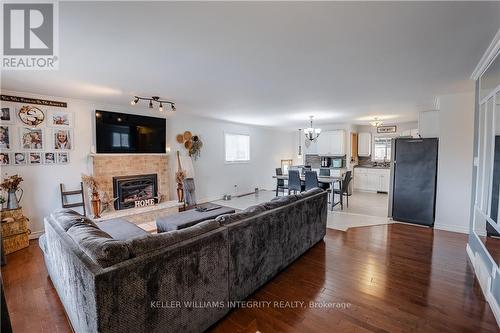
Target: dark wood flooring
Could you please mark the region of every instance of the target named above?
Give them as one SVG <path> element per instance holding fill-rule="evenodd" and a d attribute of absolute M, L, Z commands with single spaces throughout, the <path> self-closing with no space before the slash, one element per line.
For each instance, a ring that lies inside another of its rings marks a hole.
<path fill-rule="evenodd" d="M 465 250 L 467 235 L 398 224 L 349 229 L 346 233 L 328 229 L 326 238 L 251 296 L 249 301 L 277 301 L 304 302 L 305 306 L 296 308 L 271 306 L 260 308 L 236 309 L 210 329 L 214 332 L 460 332 L 499 332 L 493 315 L 482 295 Z M 2 270 L 6 296 L 14 332 L 70 332 L 62 306 L 47 276 L 40 250 L 34 240 L 29 248 L 7 256 L 8 263 Z M 319 305 L 340 306 L 325 308 L 310 308 L 310 300 Z"/>

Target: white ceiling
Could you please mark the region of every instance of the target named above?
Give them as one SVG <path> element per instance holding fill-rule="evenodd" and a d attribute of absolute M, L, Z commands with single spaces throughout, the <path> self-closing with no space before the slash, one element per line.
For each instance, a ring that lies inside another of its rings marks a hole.
<path fill-rule="evenodd" d="M 366 123 L 374 116 L 396 122 L 416 120 L 417 110 L 430 108 L 436 95 L 458 91 L 464 86 L 459 83 L 468 78 L 500 26 L 500 2 L 454 2 L 312 3 L 295 2 L 263 3 L 167 2 L 141 3 L 88 3 L 60 2 L 60 70 L 31 72 L 7 71 L 2 72 L 2 87 L 6 89 L 91 100 L 120 105 L 129 103 L 133 95 L 157 95 L 175 101 L 178 111 L 245 123 L 296 128 L 306 124 L 309 115 L 315 115 L 318 123 L 350 122 Z"/>

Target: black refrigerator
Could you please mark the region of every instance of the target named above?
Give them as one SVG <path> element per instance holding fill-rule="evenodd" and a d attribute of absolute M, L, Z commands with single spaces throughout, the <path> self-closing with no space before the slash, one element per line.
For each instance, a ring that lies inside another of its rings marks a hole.
<path fill-rule="evenodd" d="M 398 138 L 392 140 L 391 163 L 391 185 L 389 195 L 389 215 L 393 220 L 398 221 L 428 226 L 433 226 L 435 218 L 436 185 L 437 179 L 438 145 L 438 138 Z"/>

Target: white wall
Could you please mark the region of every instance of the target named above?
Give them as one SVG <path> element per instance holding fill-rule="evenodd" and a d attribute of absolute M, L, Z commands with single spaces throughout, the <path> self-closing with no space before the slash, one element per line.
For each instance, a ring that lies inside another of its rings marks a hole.
<path fill-rule="evenodd" d="M 440 96 L 439 148 L 438 155 L 438 165 L 436 211 L 435 228 L 446 230 L 468 233 L 469 228 L 470 201 L 472 181 L 473 147 L 474 119 L 474 84 L 471 80 L 469 92 L 459 94 Z"/>
<path fill-rule="evenodd" d="M 50 96 L 39 95 L 21 92 L 15 92 L 2 90 L 2 94 L 67 102 L 69 106 L 65 110 L 73 113 L 74 120 L 73 137 L 74 135 L 73 149 L 70 153 L 70 163 L 66 165 L 6 166 L 1 168 L 1 176 L 19 174 L 24 180 L 21 186 L 25 192 L 21 202 L 24 214 L 30 219 L 30 228 L 33 236 L 38 236 L 43 230 L 43 217 L 49 215 L 53 210 L 61 207 L 59 184 L 63 183 L 69 187 L 78 187 L 81 180 L 81 173 L 91 173 L 91 164 L 89 158 L 90 150 L 94 140 L 93 135 L 93 124 L 94 110 L 99 109 L 110 111 L 141 114 L 152 116 L 161 117 L 157 112 L 153 113 L 146 108 L 107 105 L 100 103 Z M 19 151 L 19 137 L 16 130 L 13 139 L 15 144 L 11 152 Z M 49 141 L 50 131 L 46 129 L 46 145 Z M 42 110 L 48 109 L 42 106 Z M 43 150 L 50 151 L 50 149 Z"/>
<path fill-rule="evenodd" d="M 290 131 L 284 131 L 272 128 L 244 125 L 195 116 L 188 115 L 179 111 L 168 118 L 168 140 L 172 152 L 170 161 L 172 180 L 177 169 L 176 153 L 178 149 L 184 157 L 187 153 L 185 148 L 176 142 L 175 136 L 188 130 L 195 134 L 199 135 L 203 145 L 200 158 L 193 160 L 193 165 L 195 176 L 196 195 L 199 202 L 206 200 L 220 199 L 224 193 L 234 195 L 234 185 L 238 185 L 238 194 L 251 192 L 257 187 L 261 189 L 274 189 L 275 181 L 272 177 L 275 173 L 275 168 L 280 167 L 281 159 L 296 159 L 298 146 L 297 133 Z M 224 131 L 232 133 L 250 134 L 250 163 L 225 164 L 224 146 Z M 176 198 L 175 183 L 171 182 L 171 198 Z"/>

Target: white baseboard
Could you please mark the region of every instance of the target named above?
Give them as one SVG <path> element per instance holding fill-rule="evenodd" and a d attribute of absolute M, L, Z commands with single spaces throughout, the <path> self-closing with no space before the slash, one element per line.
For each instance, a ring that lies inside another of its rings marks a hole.
<path fill-rule="evenodd" d="M 29 238 L 30 240 L 34 239 L 38 239 L 39 237 L 45 233 L 43 229 L 42 231 L 32 232 L 30 233 Z"/>
<path fill-rule="evenodd" d="M 435 223 L 434 225 L 434 229 L 460 233 L 469 234 L 469 226 L 463 226 L 451 225 Z"/>

